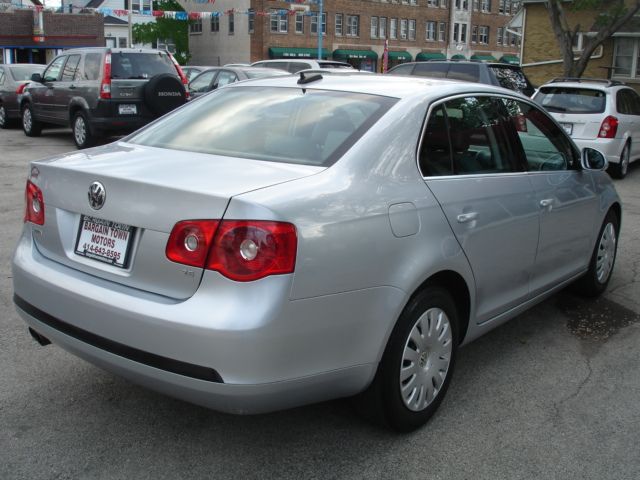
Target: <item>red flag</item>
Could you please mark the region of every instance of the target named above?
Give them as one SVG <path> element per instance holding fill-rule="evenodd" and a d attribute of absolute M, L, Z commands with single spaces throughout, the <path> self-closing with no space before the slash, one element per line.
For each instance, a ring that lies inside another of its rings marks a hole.
<path fill-rule="evenodd" d="M 386 73 L 388 68 L 388 39 L 385 39 L 384 49 L 382 61 L 382 73 Z"/>

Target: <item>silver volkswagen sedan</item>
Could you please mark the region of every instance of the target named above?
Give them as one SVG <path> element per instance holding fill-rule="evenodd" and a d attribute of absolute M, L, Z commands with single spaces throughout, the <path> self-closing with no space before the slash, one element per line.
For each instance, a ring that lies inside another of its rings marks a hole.
<path fill-rule="evenodd" d="M 26 186 L 25 226 L 13 259 L 14 302 L 34 338 L 44 345 L 50 341 L 91 362 L 148 387 L 208 407 L 234 413 L 264 412 L 351 395 L 393 428 L 406 432 L 425 423 L 441 402 L 451 380 L 458 349 L 572 282 L 584 295 L 597 295 L 606 288 L 613 269 L 621 218 L 621 202 L 607 174 L 604 155 L 590 148 L 580 152 L 558 124 L 526 97 L 495 87 L 451 81 L 371 75 L 302 74 L 232 84 L 177 110 L 115 144 L 32 162 Z"/>

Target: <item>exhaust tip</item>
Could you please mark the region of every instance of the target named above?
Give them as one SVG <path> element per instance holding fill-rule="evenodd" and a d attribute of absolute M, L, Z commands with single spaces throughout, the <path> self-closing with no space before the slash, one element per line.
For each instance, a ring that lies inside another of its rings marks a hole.
<path fill-rule="evenodd" d="M 51 341 L 31 328 L 29 326 L 28 330 L 33 339 L 38 342 L 41 346 L 46 346 L 52 343 L 51 342 Z"/>

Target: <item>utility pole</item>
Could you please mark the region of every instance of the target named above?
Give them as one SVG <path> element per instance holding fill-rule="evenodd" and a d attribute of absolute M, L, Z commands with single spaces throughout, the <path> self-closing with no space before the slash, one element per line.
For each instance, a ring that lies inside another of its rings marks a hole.
<path fill-rule="evenodd" d="M 323 35 L 322 29 L 323 7 L 323 0 L 318 0 L 319 5 L 318 28 L 318 40 L 317 44 L 318 50 L 318 60 L 322 60 L 322 33 Z"/>

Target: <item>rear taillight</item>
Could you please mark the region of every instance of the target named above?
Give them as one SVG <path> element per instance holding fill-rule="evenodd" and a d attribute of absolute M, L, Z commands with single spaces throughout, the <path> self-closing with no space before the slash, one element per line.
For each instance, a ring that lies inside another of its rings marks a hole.
<path fill-rule="evenodd" d="M 219 222 L 216 220 L 191 220 L 177 223 L 172 230 L 166 248 L 166 257 L 173 261 L 179 263 L 201 268 L 204 268 L 213 237 Z"/>
<path fill-rule="evenodd" d="M 188 87 L 188 80 L 186 76 L 182 70 L 180 66 L 173 56 L 168 52 L 167 52 L 175 68 L 180 79 L 184 86 L 186 94 L 186 98 L 189 99 L 190 97 L 190 93 Z"/>
<path fill-rule="evenodd" d="M 39 225 L 43 225 L 45 218 L 45 206 L 42 191 L 28 179 L 25 190 L 25 209 L 24 222 L 30 222 Z"/>
<path fill-rule="evenodd" d="M 27 85 L 27 83 L 21 83 L 17 88 L 15 92 L 17 94 L 22 94 Z"/>
<path fill-rule="evenodd" d="M 607 116 L 603 121 L 600 127 L 598 137 L 603 138 L 615 138 L 619 122 L 617 118 L 613 116 Z"/>
<path fill-rule="evenodd" d="M 237 281 L 252 281 L 271 275 L 293 273 L 295 266 L 297 243 L 296 229 L 291 223 L 252 220 L 248 221 L 232 220 L 196 220 L 179 222 L 173 228 L 167 245 L 166 254 L 169 259 L 176 262 L 217 271 L 228 278 Z"/>
<path fill-rule="evenodd" d="M 104 61 L 103 70 L 103 75 L 100 88 L 100 93 L 99 95 L 101 99 L 111 99 L 111 53 L 106 53 Z"/>

